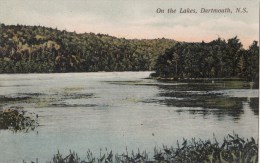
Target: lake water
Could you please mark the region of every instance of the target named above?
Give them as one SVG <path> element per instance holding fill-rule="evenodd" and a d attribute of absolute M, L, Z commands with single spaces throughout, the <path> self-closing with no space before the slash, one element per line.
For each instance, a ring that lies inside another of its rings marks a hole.
<path fill-rule="evenodd" d="M 193 137 L 204 139 L 212 139 L 214 134 L 220 141 L 228 134 L 236 133 L 245 138 L 258 137 L 258 107 L 253 109 L 252 100 L 258 99 L 258 89 L 227 89 L 226 87 L 214 89 L 210 84 L 202 85 L 198 84 L 162 82 L 147 78 L 151 72 L 100 72 L 96 73 L 77 73 L 55 74 L 18 74 L 10 75 L 4 74 L 0 75 L 0 95 L 11 98 L 26 97 L 19 100 L 3 101 L 0 105 L 0 109 L 22 106 L 24 110 L 40 115 L 38 119 L 40 126 L 34 131 L 15 133 L 9 130 L 0 130 L 0 162 L 12 162 L 33 161 L 38 158 L 40 162 L 51 161 L 53 156 L 58 150 L 64 154 L 68 154 L 70 149 L 77 152 L 84 159 L 88 149 L 99 156 L 100 147 L 104 151 L 106 147 L 114 152 L 124 153 L 127 145 L 129 151 L 145 150 L 152 153 L 155 146 L 160 148 L 164 145 L 176 145 L 177 139 L 181 142 L 183 137 L 189 139 Z M 235 104 L 231 109 L 222 108 L 226 104 Z"/>

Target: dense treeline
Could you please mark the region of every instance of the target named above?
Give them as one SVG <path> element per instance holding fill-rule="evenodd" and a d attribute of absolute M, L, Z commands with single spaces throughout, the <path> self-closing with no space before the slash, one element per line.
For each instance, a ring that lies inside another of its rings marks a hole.
<path fill-rule="evenodd" d="M 73 32 L 62 31 L 55 29 L 38 26 L 8 25 L 0 24 L 0 73 L 13 73 L 56 72 L 79 72 L 102 71 L 129 71 L 152 70 L 159 54 L 164 54 L 165 49 L 169 48 L 175 44 L 175 40 L 165 39 L 153 39 L 149 40 L 145 39 L 140 40 L 119 38 L 101 34 L 88 33 L 80 34 Z"/>
<path fill-rule="evenodd" d="M 166 50 L 164 54 L 158 57 L 157 62 L 155 66 L 156 73 L 153 75 L 165 78 L 181 78 L 179 79 L 188 78 L 231 78 L 236 77 L 246 79 L 252 81 L 258 81 L 259 61 L 259 48 L 255 40 L 250 47 L 246 50 L 242 48 L 242 44 L 237 37 L 226 40 L 219 38 L 208 43 L 203 42 L 201 43 L 178 43 L 171 48 Z"/>
<path fill-rule="evenodd" d="M 79 34 L 72 32 L 62 31 L 55 29 L 38 26 L 8 25 L 0 24 L 0 73 L 6 73 L 63 72 L 121 71 L 156 70 L 156 75 L 160 77 L 173 78 L 224 78 L 237 77 L 249 80 L 254 80 L 258 79 L 258 74 L 259 48 L 255 40 L 246 51 L 237 37 L 225 40 L 219 38 L 208 43 L 203 42 L 201 43 L 177 43 L 176 41 L 168 39 L 131 39 L 118 38 L 107 35 L 90 33 Z"/>

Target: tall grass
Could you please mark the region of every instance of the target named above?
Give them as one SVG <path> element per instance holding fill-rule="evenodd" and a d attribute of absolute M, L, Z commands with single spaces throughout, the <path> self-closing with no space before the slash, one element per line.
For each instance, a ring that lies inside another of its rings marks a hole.
<path fill-rule="evenodd" d="M 182 143 L 177 142 L 177 145 L 174 147 L 170 147 L 164 146 L 160 149 L 154 148 L 154 153 L 150 158 L 146 151 L 140 152 L 138 149 L 138 152 L 129 152 L 126 148 L 126 152 L 121 154 L 115 154 L 111 151 L 106 150 L 103 154 L 101 151 L 99 157 L 94 157 L 90 150 L 87 151 L 86 158 L 85 160 L 80 159 L 76 152 L 70 152 L 70 154 L 64 156 L 59 152 L 55 155 L 50 163 L 113 163 L 111 162 L 120 163 L 160 163 L 198 163 L 228 163 L 232 162 L 239 163 L 254 163 L 258 162 L 258 144 L 254 138 L 244 140 L 236 134 L 225 136 L 223 143 L 219 143 L 215 137 L 213 141 L 208 140 L 204 141 L 200 139 L 198 141 L 194 138 L 190 140 L 183 139 Z"/>

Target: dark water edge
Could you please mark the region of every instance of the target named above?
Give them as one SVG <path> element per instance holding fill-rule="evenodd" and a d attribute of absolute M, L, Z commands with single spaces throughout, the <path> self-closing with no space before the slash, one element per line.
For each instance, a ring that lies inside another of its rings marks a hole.
<path fill-rule="evenodd" d="M 259 98 L 251 98 L 249 104 L 251 108 L 254 112 L 255 115 L 259 115 Z"/>
<path fill-rule="evenodd" d="M 219 117 L 226 115 L 233 117 L 234 119 L 238 119 L 244 113 L 243 108 L 244 104 L 249 104 L 249 106 L 256 116 L 258 115 L 259 109 L 259 97 L 232 97 L 225 95 L 222 91 L 226 90 L 235 89 L 243 89 L 247 90 L 251 89 L 255 89 L 252 82 L 245 81 L 238 78 L 225 79 L 215 78 L 205 78 L 201 79 L 186 79 L 178 80 L 170 79 L 156 80 L 160 83 L 152 84 L 145 84 L 138 81 L 127 81 L 107 82 L 111 84 L 122 85 L 126 85 L 155 86 L 161 91 L 156 96 L 161 98 L 143 100 L 142 102 L 147 103 L 157 103 L 161 105 L 165 105 L 171 107 L 179 107 L 179 112 L 188 111 L 182 108 L 190 107 L 189 111 L 192 114 L 198 113 L 205 115 L 212 113 Z M 203 108 L 199 110 L 197 108 Z"/>
<path fill-rule="evenodd" d="M 242 89 L 240 88 L 249 89 L 259 89 L 259 80 L 258 78 L 252 81 L 247 80 L 243 78 L 180 78 L 166 77 L 162 77 L 158 76 L 154 73 L 151 73 L 149 78 L 164 82 L 177 82 L 196 83 L 207 83 L 216 84 L 214 85 L 218 87 L 217 88 L 221 87 L 227 89 Z"/>

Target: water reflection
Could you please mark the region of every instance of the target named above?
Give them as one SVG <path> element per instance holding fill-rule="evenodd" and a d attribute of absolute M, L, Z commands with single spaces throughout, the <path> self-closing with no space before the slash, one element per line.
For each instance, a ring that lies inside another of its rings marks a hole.
<path fill-rule="evenodd" d="M 85 154 L 85 148 L 93 149 L 95 153 L 99 154 L 101 148 L 107 147 L 117 153 L 124 150 L 126 146 L 132 150 L 145 149 L 149 152 L 153 152 L 155 146 L 175 144 L 178 139 L 196 137 L 207 140 L 214 132 L 217 138 L 222 138 L 233 131 L 246 138 L 258 136 L 258 115 L 254 115 L 252 108 L 258 111 L 257 104 L 252 99 L 258 99 L 258 91 L 247 88 L 245 82 L 235 83 L 212 83 L 164 82 L 144 78 L 148 77 L 150 72 L 109 72 L 101 73 L 34 74 L 22 75 L 0 75 L 0 88 L 0 104 L 3 109 L 20 106 L 26 111 L 38 114 L 40 127 L 37 128 L 38 134 L 36 132 L 20 133 L 14 134 L 8 130 L 0 130 L 0 151 L 1 162 L 18 162 L 22 160 L 33 160 L 37 157 L 42 161 L 47 160 L 59 149 L 64 152 L 69 150 L 82 151 L 81 155 Z M 233 107 L 225 109 L 226 105 L 232 105 Z M 30 86 L 15 87 L 20 84 Z"/>
<path fill-rule="evenodd" d="M 251 98 L 247 101 L 249 101 L 249 105 L 250 107 L 253 111 L 255 115 L 259 115 L 259 98 Z"/>
<path fill-rule="evenodd" d="M 226 84 L 220 83 L 195 83 L 181 84 L 179 86 L 177 82 L 175 85 L 157 85 L 160 91 L 157 95 L 158 98 L 155 98 L 144 101 L 150 103 L 157 103 L 171 107 L 178 107 L 177 112 L 188 112 L 191 114 L 197 114 L 207 117 L 208 115 L 212 115 L 216 116 L 220 120 L 222 120 L 224 116 L 228 116 L 232 117 L 235 121 L 240 119 L 240 117 L 244 112 L 244 105 L 249 102 L 250 108 L 254 113 L 256 115 L 258 115 L 258 97 L 245 97 L 249 95 L 245 94 L 246 95 L 240 95 L 236 97 L 228 95 L 226 90 L 235 89 L 240 89 L 248 86 L 246 83 L 238 81 L 234 82 L 234 81 L 229 82 L 225 81 Z M 247 91 L 240 91 L 245 92 Z"/>

